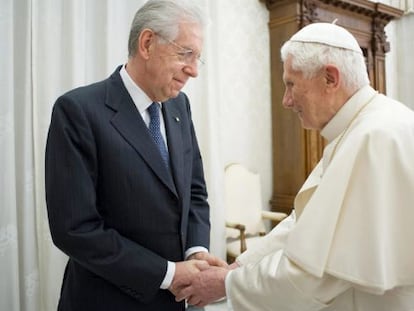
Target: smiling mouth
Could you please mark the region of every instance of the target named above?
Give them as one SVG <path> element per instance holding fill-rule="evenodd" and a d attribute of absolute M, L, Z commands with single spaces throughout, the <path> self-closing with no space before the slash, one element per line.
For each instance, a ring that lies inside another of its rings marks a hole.
<path fill-rule="evenodd" d="M 300 119 L 302 119 L 303 113 L 302 115 L 302 110 L 295 110 L 294 112 L 297 114 Z"/>
<path fill-rule="evenodd" d="M 176 83 L 177 82 L 182 88 L 185 84 L 185 82 L 177 79 L 174 79 Z"/>

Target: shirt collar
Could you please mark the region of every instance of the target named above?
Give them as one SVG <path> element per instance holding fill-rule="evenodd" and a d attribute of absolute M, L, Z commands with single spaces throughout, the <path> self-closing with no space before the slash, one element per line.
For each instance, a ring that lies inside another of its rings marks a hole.
<path fill-rule="evenodd" d="M 132 79 L 126 70 L 126 65 L 123 65 L 120 71 L 120 75 L 123 82 L 134 103 L 141 114 L 145 112 L 146 110 L 152 103 L 151 99 L 147 96 L 144 92 Z"/>
<path fill-rule="evenodd" d="M 363 87 L 354 94 L 340 109 L 327 124 L 321 131 L 320 133 L 328 142 L 328 143 L 335 139 L 347 126 L 357 112 L 376 92 L 371 86 L 368 85 Z"/>

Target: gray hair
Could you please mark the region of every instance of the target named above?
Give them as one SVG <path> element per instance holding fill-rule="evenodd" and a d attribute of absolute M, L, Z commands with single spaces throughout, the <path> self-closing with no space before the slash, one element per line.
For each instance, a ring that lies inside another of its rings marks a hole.
<path fill-rule="evenodd" d="M 188 0 L 149 0 L 137 11 L 133 19 L 130 31 L 128 45 L 128 53 L 130 58 L 136 54 L 137 46 L 137 41 L 140 34 L 144 29 L 150 29 L 164 38 L 168 40 L 174 40 L 178 34 L 179 29 L 178 27 L 181 22 L 194 22 L 200 25 L 203 29 L 205 25 L 204 15 L 202 13 L 201 7 L 195 3 L 200 1 Z"/>
<path fill-rule="evenodd" d="M 324 44 L 305 42 L 296 42 L 288 41 L 281 47 L 281 57 L 283 62 L 285 62 L 289 55 L 292 56 L 292 69 L 302 72 L 305 78 L 309 79 L 316 76 L 317 72 L 324 66 L 328 64 L 334 64 L 339 68 L 343 78 L 344 86 L 349 92 L 353 92 L 370 83 L 365 62 L 363 55 L 354 51 L 341 48 L 333 47 Z"/>

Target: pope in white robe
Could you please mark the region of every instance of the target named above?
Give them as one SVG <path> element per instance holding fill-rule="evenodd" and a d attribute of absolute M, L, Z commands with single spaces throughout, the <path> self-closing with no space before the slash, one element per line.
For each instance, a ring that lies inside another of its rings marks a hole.
<path fill-rule="evenodd" d="M 226 296 L 229 310 L 244 311 L 414 311 L 414 112 L 401 103 L 379 94 L 370 86 L 362 53 L 354 37 L 343 28 L 332 24 L 317 23 L 306 26 L 289 40 L 296 44 L 298 63 L 283 50 L 285 92 L 283 105 L 297 113 L 305 128 L 318 129 L 327 142 L 322 158 L 303 185 L 294 200 L 294 212 L 270 232 L 255 249 L 250 248 L 236 259 L 238 267 L 230 271 L 220 268 L 212 268 L 202 272 L 195 281 L 176 297 L 197 305 L 204 305 L 221 296 Z M 308 70 L 316 57 L 326 62 L 310 76 L 302 72 L 302 65 Z M 312 54 L 302 50 L 315 43 L 322 45 L 322 52 L 311 60 L 305 58 Z M 323 53 L 336 53 L 335 57 L 324 59 Z M 354 68 L 356 77 L 352 77 Z"/>
<path fill-rule="evenodd" d="M 278 310 L 311 311 L 315 310 L 362 311 L 409 311 L 414 310 L 414 199 L 414 112 L 401 104 L 375 92 L 371 87 L 366 86 L 355 94 L 320 132 L 328 142 L 322 158 L 305 183 L 295 199 L 295 211 L 264 238 L 259 249 L 249 249 L 236 260 L 242 268 L 231 271 L 226 278 L 226 290 L 229 303 L 233 310 Z M 355 114 L 367 101 L 371 101 L 352 123 L 340 142 L 341 135 Z M 337 147 L 334 155 L 331 154 L 337 142 Z"/>

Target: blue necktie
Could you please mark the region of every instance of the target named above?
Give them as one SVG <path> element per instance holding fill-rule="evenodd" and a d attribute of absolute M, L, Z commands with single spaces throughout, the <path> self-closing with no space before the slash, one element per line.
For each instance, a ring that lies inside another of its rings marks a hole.
<path fill-rule="evenodd" d="M 160 127 L 160 106 L 159 104 L 154 102 L 148 107 L 148 111 L 150 116 L 149 131 L 152 138 L 160 152 L 162 158 L 167 168 L 169 167 L 169 157 L 165 142 L 161 134 Z"/>

